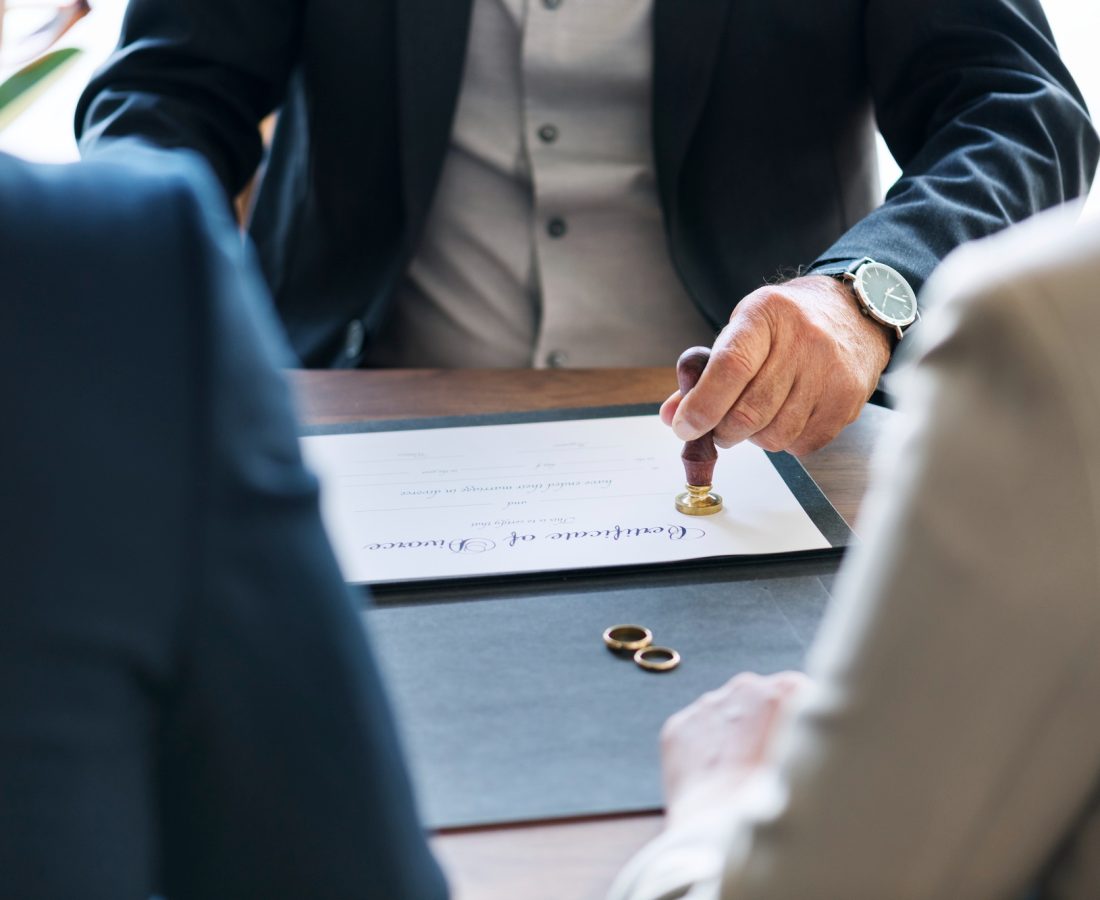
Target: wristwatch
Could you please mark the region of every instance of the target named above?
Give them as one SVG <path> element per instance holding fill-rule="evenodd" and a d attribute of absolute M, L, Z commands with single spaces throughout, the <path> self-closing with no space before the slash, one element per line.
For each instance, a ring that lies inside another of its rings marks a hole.
<path fill-rule="evenodd" d="M 852 285 L 862 313 L 897 333 L 896 337 L 900 340 L 909 326 L 919 319 L 916 293 L 903 276 L 891 267 L 864 257 L 832 276 Z"/>

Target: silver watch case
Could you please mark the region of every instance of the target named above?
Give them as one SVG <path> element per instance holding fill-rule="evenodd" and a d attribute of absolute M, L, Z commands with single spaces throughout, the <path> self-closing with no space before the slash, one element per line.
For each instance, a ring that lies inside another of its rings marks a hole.
<path fill-rule="evenodd" d="M 916 294 L 905 278 L 896 270 L 889 266 L 870 259 L 864 259 L 841 277 L 851 284 L 862 312 L 877 322 L 894 331 L 899 341 L 904 335 L 905 329 L 919 319 Z M 877 298 L 872 296 L 869 285 L 877 275 L 877 280 L 886 279 L 895 285 L 887 291 L 886 298 L 896 291 L 895 299 L 907 301 L 908 311 L 901 314 L 892 314 L 886 307 L 885 298 Z"/>

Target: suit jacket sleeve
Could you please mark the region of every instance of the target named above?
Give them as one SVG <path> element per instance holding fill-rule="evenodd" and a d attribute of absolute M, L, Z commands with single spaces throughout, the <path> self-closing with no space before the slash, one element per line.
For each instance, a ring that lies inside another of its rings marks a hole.
<path fill-rule="evenodd" d="M 1100 146 L 1078 89 L 1060 58 L 1038 0 L 867 0 L 864 25 L 867 78 L 878 126 L 903 175 L 888 193 L 885 203 L 850 229 L 813 264 L 816 269 L 869 256 L 898 268 L 918 290 L 939 262 L 958 245 L 990 234 L 1039 211 L 1087 193 L 1096 168 Z"/>
<path fill-rule="evenodd" d="M 283 101 L 288 81 L 298 56 L 303 24 L 300 0 L 216 0 L 209 2 L 166 0 L 130 0 L 123 24 L 118 51 L 90 82 L 79 101 L 75 116 L 76 134 L 85 155 L 119 137 L 137 136 L 163 147 L 185 147 L 198 151 L 211 165 L 229 196 L 236 196 L 251 177 L 262 156 L 259 122 Z"/>
<path fill-rule="evenodd" d="M 241 242 L 212 184 L 182 217 L 200 228 L 211 213 L 221 216 L 216 241 L 197 241 L 191 256 L 209 307 L 195 328 L 201 355 L 192 366 L 204 422 L 196 440 L 193 500 L 197 515 L 195 593 L 183 617 L 178 642 L 181 677 L 166 718 L 165 853 L 165 894 L 176 897 L 444 898 L 447 891 L 419 824 L 391 712 L 368 648 L 358 607 L 344 585 L 320 521 L 316 480 L 303 467 L 286 387 L 274 366 L 288 357 L 257 276 L 243 258 Z"/>
<path fill-rule="evenodd" d="M 616 899 L 691 898 L 974 898 L 1020 896 L 1079 823 L 1100 775 L 1100 726 L 1093 710 L 1100 685 L 1100 582 L 1095 556 L 1100 536 L 1100 370 L 1091 347 L 1100 322 L 1092 288 L 1100 271 L 1100 227 L 1084 238 L 1042 222 L 956 256 L 930 290 L 946 301 L 925 326 L 925 356 L 902 398 L 907 407 L 877 457 L 878 478 L 862 522 L 869 539 L 846 568 L 810 660 L 815 687 L 776 738 L 774 758 L 718 818 L 667 832 L 625 869 L 612 893 Z M 1045 246 L 1043 262 L 1029 269 L 1015 263 Z M 973 275 L 1000 270 L 995 282 Z"/>

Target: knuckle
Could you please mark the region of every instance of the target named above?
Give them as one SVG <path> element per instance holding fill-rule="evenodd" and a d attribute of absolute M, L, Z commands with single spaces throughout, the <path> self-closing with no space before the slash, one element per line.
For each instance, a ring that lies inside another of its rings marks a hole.
<path fill-rule="evenodd" d="M 780 697 L 784 696 L 791 686 L 793 677 L 797 674 L 788 670 L 775 673 L 769 676 L 767 680 L 767 687 L 770 694 L 775 697 Z"/>
<path fill-rule="evenodd" d="M 787 670 L 778 674 L 777 679 L 780 686 L 787 692 L 798 690 L 808 687 L 811 683 L 810 678 L 803 672 L 792 670 Z"/>
<path fill-rule="evenodd" d="M 785 421 L 781 419 L 777 419 L 754 436 L 753 442 L 764 449 L 773 452 L 783 451 L 794 445 L 802 434 L 803 424 L 795 421 Z"/>
<path fill-rule="evenodd" d="M 721 689 L 717 689 L 708 691 L 701 695 L 698 701 L 701 708 L 711 708 L 722 704 L 723 695 Z"/>
<path fill-rule="evenodd" d="M 767 425 L 766 417 L 762 410 L 758 409 L 748 401 L 742 400 L 735 404 L 733 408 L 729 411 L 723 424 L 728 427 L 722 430 L 736 433 L 743 433 L 755 434 Z"/>
<path fill-rule="evenodd" d="M 735 381 L 747 381 L 755 375 L 757 370 L 753 361 L 738 346 L 728 346 L 717 349 L 713 354 L 712 359 L 717 371 Z"/>
<path fill-rule="evenodd" d="M 758 289 L 750 295 L 754 300 L 756 305 L 772 314 L 787 315 L 793 314 L 801 316 L 804 310 L 789 290 L 785 290 L 782 286 L 767 285 Z"/>
<path fill-rule="evenodd" d="M 800 332 L 800 337 L 807 350 L 819 356 L 824 356 L 835 359 L 839 356 L 836 336 L 819 322 L 807 321 L 802 324 Z"/>
<path fill-rule="evenodd" d="M 812 435 L 803 435 L 796 441 L 790 445 L 789 450 L 794 456 L 804 456 L 815 452 L 821 449 L 827 445 L 835 435 L 834 433 L 816 433 Z"/>
<path fill-rule="evenodd" d="M 762 285 L 743 297 L 741 301 L 737 304 L 734 311 L 735 315 L 758 314 L 770 303 L 774 294 L 780 293 L 776 286 L 770 285 Z"/>
<path fill-rule="evenodd" d="M 743 673 L 739 673 L 727 681 L 719 687 L 715 689 L 714 693 L 721 697 L 723 701 L 727 703 L 743 689 L 744 684 Z"/>
<path fill-rule="evenodd" d="M 667 718 L 660 729 L 659 736 L 659 741 L 662 746 L 666 746 L 675 742 L 682 728 L 687 717 L 687 710 L 680 710 Z"/>
<path fill-rule="evenodd" d="M 849 403 L 854 397 L 862 400 L 872 392 L 868 389 L 863 378 L 849 367 L 837 367 L 837 374 L 835 380 L 837 393 Z"/>
<path fill-rule="evenodd" d="M 751 439 L 752 443 L 764 450 L 771 452 L 779 452 L 787 449 L 793 444 L 787 437 L 775 432 L 768 430 L 757 434 Z"/>

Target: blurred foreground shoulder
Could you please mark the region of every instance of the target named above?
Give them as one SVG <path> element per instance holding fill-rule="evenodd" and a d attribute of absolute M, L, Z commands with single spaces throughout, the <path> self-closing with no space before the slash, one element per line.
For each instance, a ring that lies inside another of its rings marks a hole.
<path fill-rule="evenodd" d="M 223 239 L 235 230 L 223 197 L 205 163 L 193 153 L 168 153 L 133 140 L 99 154 L 94 161 L 64 165 L 30 163 L 0 154 L 0 179 L 4 200 L 0 224 L 0 252 L 14 254 L 44 240 L 81 253 L 93 247 L 98 257 L 106 259 L 132 256 L 132 241 L 141 246 L 159 244 L 179 250 L 181 245 L 173 241 L 197 228 Z"/>
<path fill-rule="evenodd" d="M 1100 218 L 1079 221 L 1080 204 L 1072 203 L 1040 214 L 1019 225 L 991 237 L 964 245 L 949 256 L 931 278 L 926 289 L 926 306 L 932 310 L 944 305 L 969 307 L 972 316 L 1017 316 L 1031 304 L 1042 314 L 1088 313 L 1099 306 L 1095 301 L 1095 286 L 1100 275 Z"/>

